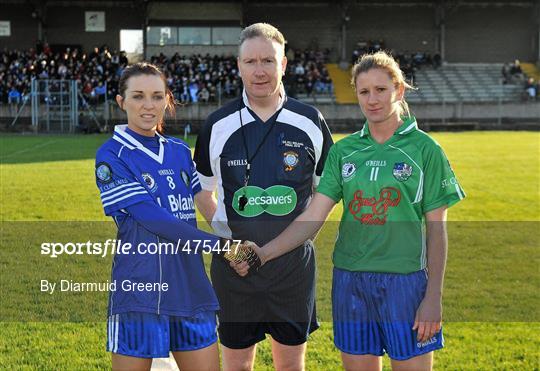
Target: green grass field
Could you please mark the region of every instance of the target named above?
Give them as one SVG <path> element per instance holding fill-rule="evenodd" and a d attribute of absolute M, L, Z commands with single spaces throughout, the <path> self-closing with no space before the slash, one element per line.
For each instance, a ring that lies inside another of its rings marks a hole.
<path fill-rule="evenodd" d="M 81 241 L 114 238 L 114 227 L 103 214 L 94 180 L 94 156 L 96 150 L 109 136 L 21 136 L 3 135 L 0 139 L 0 183 L 2 232 L 0 238 L 0 321 L 0 368 L 5 369 L 85 369 L 110 367 L 110 355 L 104 351 L 106 332 L 105 316 L 107 295 L 67 293 L 51 295 L 39 293 L 39 279 L 66 276 L 89 280 L 107 280 L 110 270 L 110 258 L 64 256 L 54 260 L 39 254 L 39 243 L 46 241 Z M 538 370 L 540 355 L 540 262 L 538 229 L 540 217 L 540 134 L 529 132 L 468 132 L 464 133 L 433 133 L 434 137 L 442 144 L 468 197 L 449 211 L 449 255 L 444 298 L 445 337 L 446 347 L 436 353 L 435 368 L 439 370 L 478 369 Z M 342 206 L 337 206 L 317 239 L 318 279 L 318 306 L 321 328 L 313 334 L 308 344 L 307 370 L 340 369 L 340 356 L 333 345 L 330 307 L 331 253 Z M 273 369 L 268 341 L 259 347 L 256 370 Z"/>

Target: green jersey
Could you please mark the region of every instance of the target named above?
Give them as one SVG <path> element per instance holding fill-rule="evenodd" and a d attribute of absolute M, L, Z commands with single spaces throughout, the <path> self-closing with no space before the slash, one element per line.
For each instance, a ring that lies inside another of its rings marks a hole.
<path fill-rule="evenodd" d="M 351 271 L 402 273 L 411 273 L 426 267 L 425 213 L 443 206 L 449 207 L 463 198 L 464 194 L 442 149 L 438 143 L 418 128 L 415 118 L 410 116 L 383 145 L 378 143 L 370 136 L 367 121 L 362 130 L 339 141 L 331 147 L 317 191 L 333 199 L 336 203 L 343 199 L 343 213 L 333 255 L 333 262 L 336 267 Z"/>

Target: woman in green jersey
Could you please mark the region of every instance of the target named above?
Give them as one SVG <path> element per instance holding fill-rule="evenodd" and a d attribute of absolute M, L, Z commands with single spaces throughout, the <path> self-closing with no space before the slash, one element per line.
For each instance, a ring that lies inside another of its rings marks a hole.
<path fill-rule="evenodd" d="M 333 307 L 334 341 L 341 353 L 345 369 L 382 369 L 381 357 L 385 352 L 390 356 L 393 369 L 431 370 L 433 360 L 432 351 L 443 347 L 442 329 L 442 289 L 446 258 L 447 240 L 445 225 L 447 208 L 464 198 L 464 194 L 441 147 L 424 132 L 420 130 L 404 99 L 405 90 L 412 88 L 405 80 L 397 62 L 384 51 L 363 56 L 352 69 L 352 83 L 355 89 L 360 107 L 366 119 L 361 130 L 337 142 L 330 150 L 321 180 L 310 206 L 283 233 L 261 248 L 253 247 L 263 264 L 291 250 L 317 232 L 336 203 L 343 201 L 343 213 L 333 255 L 334 268 L 332 297 Z M 232 266 L 242 275 L 248 271 L 247 262 Z"/>

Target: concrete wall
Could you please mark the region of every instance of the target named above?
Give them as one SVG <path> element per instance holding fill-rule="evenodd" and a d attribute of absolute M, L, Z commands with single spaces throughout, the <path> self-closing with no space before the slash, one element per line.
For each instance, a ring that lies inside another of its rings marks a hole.
<path fill-rule="evenodd" d="M 517 103 L 502 103 L 500 106 L 496 103 L 478 103 L 432 104 L 417 104 L 411 105 L 411 112 L 420 120 L 441 120 L 443 119 L 460 121 L 467 120 L 491 121 L 497 120 L 499 116 L 509 119 L 533 121 L 540 124 L 540 102 L 534 103 Z M 358 105 L 329 105 L 317 105 L 317 107 L 328 120 L 364 119 Z"/>
<path fill-rule="evenodd" d="M 459 7 L 455 12 L 451 12 L 447 15 L 446 34 L 446 49 L 448 62 L 508 62 L 517 59 L 528 61 L 536 61 L 536 47 L 535 42 L 537 37 L 532 7 L 505 6 L 496 8 L 479 8 Z"/>
<path fill-rule="evenodd" d="M 316 47 L 333 49 L 332 59 L 336 60 L 340 57 L 342 16 L 339 4 L 331 2 L 297 4 L 284 2 L 247 2 L 247 6 L 239 2 L 197 3 L 151 3 L 150 8 L 150 20 L 163 24 L 169 21 L 175 25 L 187 24 L 240 23 L 244 17 L 247 24 L 263 21 L 270 22 L 282 30 L 292 48 Z M 520 6 L 501 6 L 471 7 L 463 3 L 447 12 L 446 33 L 446 55 L 449 62 L 506 62 L 516 58 L 527 61 L 536 61 L 539 46 L 538 23 L 537 16 L 531 2 L 523 1 Z M 400 51 L 436 51 L 439 30 L 435 25 L 435 10 L 432 4 L 405 6 L 364 5 L 352 2 L 347 27 L 347 60 L 359 39 L 384 39 L 388 48 Z M 129 2 L 104 2 L 102 7 L 96 2 L 83 3 L 53 2 L 46 9 L 47 41 L 52 44 L 81 44 L 86 50 L 96 45 L 108 44 L 113 49 L 119 49 L 119 29 L 141 29 L 143 20 L 139 11 Z M 0 20 L 11 20 L 12 36 L 0 38 L 0 47 L 27 49 L 34 46 L 38 35 L 37 21 L 31 17 L 33 7 L 26 2 L 1 4 Z M 106 32 L 84 32 L 84 14 L 85 10 L 101 10 L 106 12 Z M 180 53 L 230 53 L 231 47 L 184 47 Z M 151 46 L 148 55 L 163 52 L 173 54 L 178 48 Z"/>
<path fill-rule="evenodd" d="M 437 44 L 438 30 L 435 26 L 434 17 L 434 10 L 431 6 L 408 7 L 361 7 L 357 6 L 352 8 L 350 12 L 351 18 L 348 24 L 348 49 L 351 53 L 359 39 L 368 40 L 373 40 L 384 39 L 387 49 L 392 49 L 398 51 L 423 51 L 432 52 L 437 49 Z"/>
<path fill-rule="evenodd" d="M 185 21 L 202 20 L 209 20 L 218 21 L 228 20 L 240 22 L 242 18 L 242 6 L 240 2 L 236 3 L 212 2 L 213 3 L 184 2 L 180 3 L 164 2 L 152 2 L 150 6 L 149 19 L 156 20 L 181 20 Z"/>
<path fill-rule="evenodd" d="M 309 6 L 298 6 L 293 3 L 289 4 L 281 3 L 277 5 L 269 4 L 258 4 L 254 3 L 247 6 L 246 13 L 246 17 L 247 25 L 258 22 L 265 22 L 270 23 L 279 28 L 292 48 L 300 48 L 317 47 L 322 49 L 326 48 L 333 49 L 336 57 L 340 48 L 341 32 L 340 10 L 338 4 L 313 4 Z"/>
<path fill-rule="evenodd" d="M 102 7 L 90 6 L 51 6 L 46 8 L 45 19 L 48 28 L 42 31 L 49 44 L 60 44 L 81 45 L 86 50 L 106 44 L 113 50 L 120 50 L 120 29 L 142 29 L 142 16 L 128 3 L 107 8 L 106 3 Z M 38 38 L 38 21 L 31 17 L 33 7 L 27 4 L 1 4 L 0 20 L 11 20 L 11 37 L 0 37 L 0 48 L 17 49 L 27 49 L 35 46 Z M 104 11 L 106 32 L 85 32 L 85 11 Z"/>
<path fill-rule="evenodd" d="M 83 46 L 84 50 L 89 50 L 95 46 L 99 46 L 107 44 L 111 50 L 120 50 L 120 29 L 141 29 L 143 20 L 135 8 L 129 7 L 116 7 L 112 8 L 102 7 L 51 7 L 47 9 L 48 25 L 48 40 L 49 44 L 79 44 Z M 106 32 L 85 32 L 85 11 L 104 11 Z"/>
<path fill-rule="evenodd" d="M 13 4 L 2 4 L 0 12 L 0 21 L 11 21 L 11 36 L 8 37 L 0 36 L 0 49 L 15 49 L 24 50 L 36 46 L 36 42 L 38 39 L 38 24 L 37 20 L 32 18 L 33 7 L 28 4 L 15 5 Z"/>
<path fill-rule="evenodd" d="M 525 121 L 538 124 L 540 129 L 540 102 L 532 103 L 516 103 L 504 103 L 499 106 L 497 103 L 469 103 L 445 104 L 416 104 L 411 107 L 413 114 L 421 121 L 435 121 L 444 119 L 450 121 L 465 121 L 496 122 L 499 117 L 506 120 Z M 329 123 L 344 121 L 354 121 L 360 125 L 364 119 L 359 107 L 355 105 L 318 104 L 317 107 Z M 167 122 L 183 122 L 187 121 L 198 122 L 204 121 L 208 115 L 219 108 L 214 104 L 183 105 L 177 109 L 176 119 L 168 119 Z M 125 113 L 116 106 L 111 104 L 110 119 L 116 122 L 126 120 Z M 16 114 L 16 110 L 6 105 L 0 105 L 0 118 L 12 118 Z M 29 106 L 22 111 L 21 116 L 27 118 L 32 115 Z"/>
<path fill-rule="evenodd" d="M 349 9 L 346 35 L 347 55 L 348 60 L 358 41 L 384 39 L 388 48 L 403 51 L 432 51 L 436 49 L 438 31 L 434 24 L 434 10 L 431 6 L 409 7 L 392 7 L 386 6 L 378 7 L 364 6 L 353 4 Z M 281 2 L 279 6 L 271 4 L 249 4 L 246 12 L 247 24 L 263 21 L 271 23 L 277 27 L 283 32 L 291 47 L 298 48 L 318 47 L 332 50 L 331 58 L 335 60 L 339 60 L 342 40 L 342 18 L 340 6 L 334 3 L 330 4 L 321 3 L 308 6 L 288 5 Z"/>

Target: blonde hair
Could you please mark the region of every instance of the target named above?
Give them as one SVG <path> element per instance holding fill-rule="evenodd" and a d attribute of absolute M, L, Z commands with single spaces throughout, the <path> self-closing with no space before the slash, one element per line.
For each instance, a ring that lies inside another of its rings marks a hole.
<path fill-rule="evenodd" d="M 357 77 L 362 73 L 367 72 L 372 69 L 380 69 L 386 71 L 396 87 L 402 87 L 405 89 L 410 89 L 415 90 L 417 89 L 406 81 L 397 61 L 389 54 L 384 51 L 379 51 L 372 54 L 363 54 L 352 69 L 352 74 L 351 83 L 356 91 L 356 85 Z M 408 104 L 403 97 L 400 103 L 400 115 L 406 114 L 406 116 L 411 116 Z"/>
<path fill-rule="evenodd" d="M 281 46 L 284 53 L 285 45 L 285 39 L 282 33 L 275 27 L 270 24 L 266 23 L 255 23 L 243 29 L 240 34 L 239 41 L 239 49 L 242 45 L 245 40 L 252 39 L 252 38 L 261 37 L 268 40 L 275 41 Z"/>

